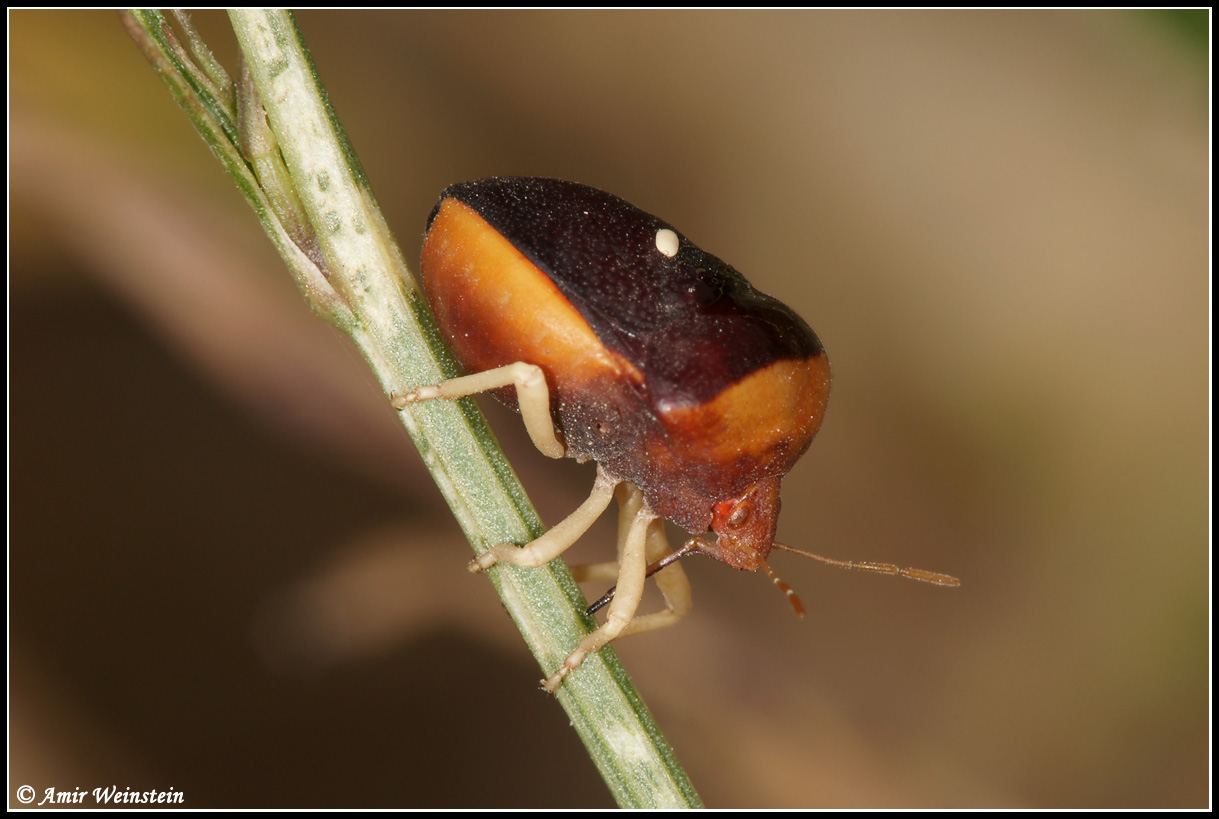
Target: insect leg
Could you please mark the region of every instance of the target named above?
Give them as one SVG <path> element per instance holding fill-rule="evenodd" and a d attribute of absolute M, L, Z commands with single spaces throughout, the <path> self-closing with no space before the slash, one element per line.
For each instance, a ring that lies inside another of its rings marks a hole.
<path fill-rule="evenodd" d="M 585 636 L 553 675 L 543 681 L 543 687 L 553 693 L 567 674 L 579 666 L 588 654 L 594 652 L 620 635 L 631 622 L 642 595 L 647 565 L 646 558 L 646 543 L 648 530 L 657 517 L 644 506 L 636 515 L 629 529 L 623 545 L 616 595 L 609 608 L 606 622 L 590 634 Z"/>
<path fill-rule="evenodd" d="M 634 618 L 620 636 L 628 636 L 658 629 L 673 625 L 688 613 L 692 606 L 692 599 L 690 583 L 680 563 L 675 562 L 654 575 L 658 587 L 664 598 L 666 609 Z M 672 552 L 663 528 L 663 520 L 658 519 L 649 527 L 647 543 L 647 560 L 649 565 Z"/>
<path fill-rule="evenodd" d="M 692 605 L 690 584 L 680 564 L 674 562 L 653 575 L 667 605 L 665 610 L 635 617 L 619 637 L 642 633 L 674 624 L 689 612 Z M 616 492 L 619 503 L 619 552 L 621 556 L 627 534 L 634 519 L 644 504 L 643 494 L 630 483 L 622 483 Z M 666 556 L 673 554 L 664 531 L 663 522 L 657 518 L 649 528 L 646 543 L 646 558 L 649 569 Z M 612 582 L 618 579 L 619 565 L 616 561 L 572 567 L 572 572 L 577 582 L 595 581 Z"/>
<path fill-rule="evenodd" d="M 548 457 L 559 458 L 565 456 L 566 448 L 555 429 L 550 412 L 549 390 L 542 370 L 535 365 L 521 362 L 466 376 L 450 379 L 439 384 L 419 387 L 405 394 L 392 395 L 391 403 L 399 411 L 411 403 L 436 399 L 452 400 L 507 386 L 515 386 L 522 419 L 535 446 Z"/>
<path fill-rule="evenodd" d="M 523 567 L 538 567 L 554 559 L 577 541 L 592 525 L 610 503 L 617 480 L 608 475 L 599 466 L 593 489 L 586 501 L 565 519 L 550 529 L 540 537 L 523 546 L 510 543 L 498 544 L 471 562 L 468 567 L 471 572 L 478 572 L 500 562 Z"/>
<path fill-rule="evenodd" d="M 571 567 L 573 577 L 578 583 L 593 582 L 617 582 L 623 551 L 629 531 L 644 503 L 643 495 L 637 488 L 626 482 L 619 484 L 615 495 L 619 503 L 618 524 L 617 560 Z M 650 552 L 647 559 L 651 561 Z"/>

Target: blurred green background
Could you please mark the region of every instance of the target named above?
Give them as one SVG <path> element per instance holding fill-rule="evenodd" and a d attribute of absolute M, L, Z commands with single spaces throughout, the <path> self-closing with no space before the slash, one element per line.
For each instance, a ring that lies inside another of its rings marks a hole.
<path fill-rule="evenodd" d="M 409 259 L 416 259 L 427 212 L 446 184 L 496 174 L 556 175 L 604 188 L 665 219 L 805 316 L 828 346 L 836 381 L 821 436 L 785 482 L 780 538 L 829 555 L 926 567 L 963 578 L 957 591 L 835 571 L 782 554 L 772 562 L 810 609 L 801 623 L 765 578 L 689 560 L 696 609 L 679 627 L 619 643 L 619 652 L 709 807 L 1206 807 L 1209 797 L 1209 146 L 1206 11 L 1182 18 L 1124 12 L 506 12 L 301 13 L 299 21 L 326 87 Z M 485 580 L 464 571 L 469 551 L 366 368 L 343 338 L 309 314 L 251 213 L 111 12 L 10 12 L 10 805 L 17 787 L 178 789 L 189 807 L 607 807 L 607 793 Z M 557 521 L 585 497 L 592 472 L 533 453 L 517 418 L 486 401 L 491 420 L 546 521 Z M 199 29 L 231 69 L 237 54 L 223 14 L 198 14 Z M 572 555 L 583 563 L 612 555 L 612 515 Z"/>

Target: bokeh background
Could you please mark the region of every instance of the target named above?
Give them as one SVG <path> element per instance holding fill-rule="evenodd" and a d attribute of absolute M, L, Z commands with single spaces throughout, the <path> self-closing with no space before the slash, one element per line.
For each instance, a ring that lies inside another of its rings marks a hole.
<path fill-rule="evenodd" d="M 597 185 L 665 218 L 802 314 L 823 338 L 836 370 L 824 430 L 785 483 L 780 538 L 836 557 L 891 561 L 959 575 L 958 591 L 836 571 L 781 554 L 772 562 L 810 609 L 802 623 L 765 578 L 690 560 L 696 609 L 679 627 L 619 643 L 625 663 L 707 804 L 714 807 L 1203 807 L 1209 803 L 1209 17 L 1126 12 L 497 12 L 301 13 L 299 22 L 337 110 L 409 259 L 417 258 L 425 216 L 447 183 L 496 174 L 553 175 Z M 370 375 L 345 339 L 309 314 L 251 213 L 111 12 L 10 12 L 9 391 L 9 800 L 19 786 L 182 790 L 190 807 L 598 807 L 611 801 L 486 581 L 464 571 L 469 550 Z M 483 404 L 544 519 L 554 523 L 584 498 L 592 472 L 533 453 L 516 416 Z M 198 14 L 199 29 L 231 69 L 237 53 L 223 14 Z M 613 554 L 610 515 L 572 558 L 583 563 Z"/>

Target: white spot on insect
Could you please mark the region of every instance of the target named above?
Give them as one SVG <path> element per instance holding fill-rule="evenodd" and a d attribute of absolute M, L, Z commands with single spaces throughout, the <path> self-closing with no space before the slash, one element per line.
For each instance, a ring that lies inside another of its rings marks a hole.
<path fill-rule="evenodd" d="M 673 257 L 677 254 L 679 247 L 679 239 L 676 233 L 668 228 L 657 230 L 655 238 L 655 243 L 658 251 L 667 257 Z"/>

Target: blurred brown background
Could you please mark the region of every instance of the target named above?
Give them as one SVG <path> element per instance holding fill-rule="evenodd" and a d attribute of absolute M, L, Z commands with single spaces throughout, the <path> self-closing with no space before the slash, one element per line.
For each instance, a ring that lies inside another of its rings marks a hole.
<path fill-rule="evenodd" d="M 302 13 L 298 19 L 324 81 L 408 258 L 416 259 L 426 213 L 447 183 L 495 174 L 556 175 L 599 186 L 665 218 L 802 314 L 824 339 L 835 368 L 834 392 L 822 434 L 785 483 L 781 539 L 837 557 L 891 561 L 960 575 L 959 591 L 835 571 L 782 554 L 772 562 L 810 609 L 801 623 L 765 578 L 690 560 L 696 609 L 680 627 L 620 643 L 620 652 L 706 803 L 714 807 L 1204 807 L 1209 800 L 1208 295 L 1208 44 L 1160 15 L 1132 13 L 400 13 Z M 610 805 L 607 793 L 485 580 L 465 573 L 468 549 L 371 377 L 345 340 L 309 314 L 251 213 L 112 13 L 10 12 L 10 805 L 17 787 L 179 789 L 190 807 L 573 807 Z M 556 522 L 585 496 L 592 472 L 533 453 L 517 418 L 483 403 L 545 520 Z M 199 14 L 199 28 L 231 69 L 236 49 L 224 15 Z M 573 559 L 605 559 L 613 542 L 609 516 Z"/>

